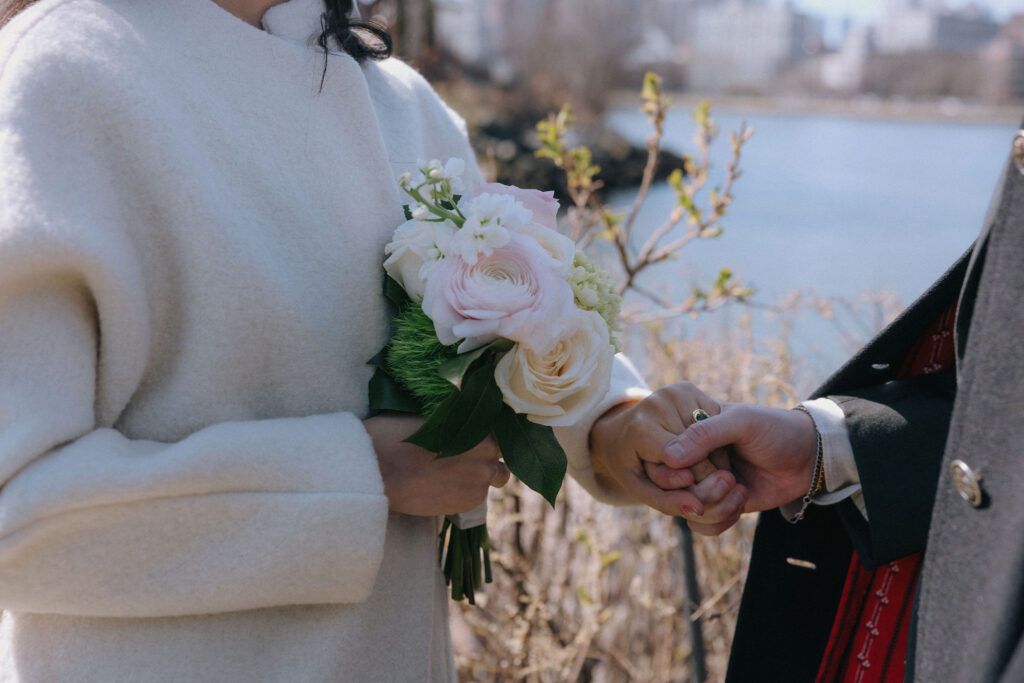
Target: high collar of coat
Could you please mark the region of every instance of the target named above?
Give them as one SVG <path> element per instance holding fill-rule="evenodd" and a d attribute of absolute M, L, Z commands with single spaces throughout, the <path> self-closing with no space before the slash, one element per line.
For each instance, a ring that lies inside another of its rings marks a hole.
<path fill-rule="evenodd" d="M 312 44 L 321 32 L 321 17 L 324 10 L 323 0 L 290 0 L 270 7 L 265 13 L 262 19 L 263 28 L 269 33 L 278 37 L 304 44 Z M 353 3 L 354 9 L 351 15 L 354 19 L 359 17 L 358 3 Z"/>

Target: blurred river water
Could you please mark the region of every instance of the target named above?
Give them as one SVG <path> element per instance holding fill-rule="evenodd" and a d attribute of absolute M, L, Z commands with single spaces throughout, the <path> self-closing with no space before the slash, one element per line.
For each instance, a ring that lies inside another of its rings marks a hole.
<path fill-rule="evenodd" d="M 892 291 L 908 305 L 974 242 L 1009 151 L 1016 125 L 878 120 L 819 116 L 720 112 L 712 111 L 721 131 L 712 153 L 715 166 L 709 186 L 720 184 L 729 155 L 728 134 L 744 120 L 756 130 L 743 152 L 743 175 L 734 185 L 735 200 L 722 224 L 726 232 L 718 238 L 691 243 L 678 260 L 659 265 L 647 283 L 678 282 L 681 299 L 694 283 L 709 283 L 721 267 L 730 267 L 739 278 L 757 288 L 757 301 L 774 303 L 793 290 L 813 289 L 817 294 L 854 299 L 869 292 Z M 823 373 L 847 356 L 819 321 L 794 331 L 798 351 L 818 356 Z M 653 188 L 637 222 L 639 238 L 662 222 L 675 201 L 671 189 L 663 183 Z M 669 113 L 663 145 L 674 152 L 693 153 L 693 126 L 688 111 L 674 110 Z M 651 131 L 644 113 L 621 108 L 609 114 L 607 125 L 640 144 Z M 620 192 L 610 197 L 612 206 L 628 206 L 636 192 Z"/>

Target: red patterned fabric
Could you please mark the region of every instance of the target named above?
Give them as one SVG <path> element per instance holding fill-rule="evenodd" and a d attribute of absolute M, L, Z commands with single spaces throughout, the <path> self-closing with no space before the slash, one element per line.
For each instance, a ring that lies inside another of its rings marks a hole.
<path fill-rule="evenodd" d="M 830 638 L 815 683 L 902 683 L 904 679 L 911 612 L 924 554 L 918 553 L 869 571 L 862 566 L 856 554 L 852 558 Z M 896 376 L 900 378 L 932 373 L 952 367 L 955 359 L 954 330 L 956 308 L 953 307 L 930 327 L 915 344 Z"/>

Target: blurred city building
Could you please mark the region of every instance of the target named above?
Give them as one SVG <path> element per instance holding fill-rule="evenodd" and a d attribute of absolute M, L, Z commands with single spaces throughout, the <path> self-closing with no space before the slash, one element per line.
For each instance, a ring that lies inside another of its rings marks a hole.
<path fill-rule="evenodd" d="M 756 89 L 777 76 L 784 70 L 820 51 L 823 44 L 823 21 L 797 11 L 789 4 L 769 4 L 761 0 L 724 0 L 720 2 L 692 2 L 692 18 L 683 37 L 691 48 L 688 72 L 688 87 L 703 91 Z"/>
<path fill-rule="evenodd" d="M 823 55 L 820 61 L 820 77 L 822 85 L 829 90 L 840 92 L 854 92 L 859 89 L 863 81 L 866 62 L 875 50 L 873 29 L 867 25 L 848 25 L 838 51 Z"/>
<path fill-rule="evenodd" d="M 989 78 L 985 81 L 984 99 L 1002 103 L 1024 101 L 1024 13 L 1012 16 L 1002 28 L 996 38 L 982 53 L 982 60 Z"/>
<path fill-rule="evenodd" d="M 701 92 L 854 94 L 871 93 L 884 97 L 945 98 L 1002 102 L 1024 100 L 1024 14 L 1000 23 L 982 2 L 951 10 L 943 0 L 880 0 L 878 18 L 869 22 L 845 22 L 843 36 L 837 45 L 825 45 L 824 20 L 784 0 L 434 0 L 439 41 L 466 64 L 503 84 L 536 77 L 537 72 L 557 72 L 544 87 L 596 91 L 634 83 L 638 74 L 650 69 L 658 71 L 670 87 Z"/>
<path fill-rule="evenodd" d="M 941 0 L 885 0 L 881 17 L 876 26 L 875 44 L 879 53 L 933 52 L 967 54 L 975 53 L 993 40 L 999 31 L 999 26 L 987 10 L 976 4 L 969 5 L 964 9 L 955 11 L 947 9 Z"/>

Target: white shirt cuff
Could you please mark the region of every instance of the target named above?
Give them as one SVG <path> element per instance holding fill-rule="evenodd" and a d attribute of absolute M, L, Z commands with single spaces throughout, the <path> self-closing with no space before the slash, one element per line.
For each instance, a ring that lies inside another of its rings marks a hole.
<path fill-rule="evenodd" d="M 825 492 L 814 499 L 814 503 L 820 505 L 832 505 L 850 498 L 866 519 L 867 514 L 857 468 L 845 420 L 845 415 L 839 405 L 827 398 L 820 398 L 801 403 L 813 420 L 822 440 Z M 782 513 L 788 517 L 796 513 L 800 507 L 800 500 L 781 506 Z"/>

